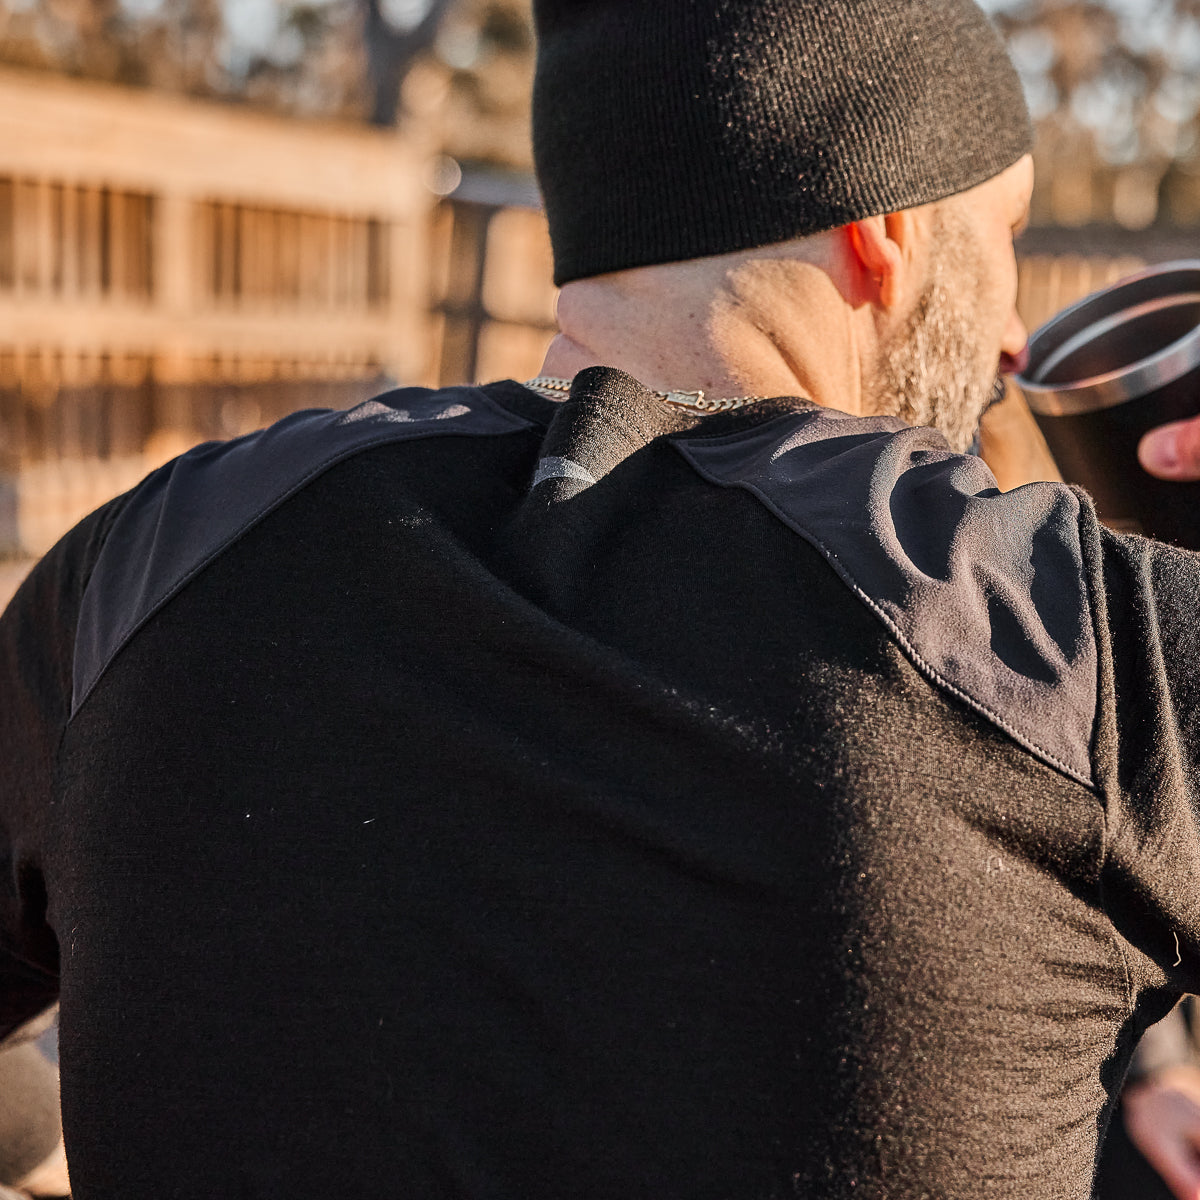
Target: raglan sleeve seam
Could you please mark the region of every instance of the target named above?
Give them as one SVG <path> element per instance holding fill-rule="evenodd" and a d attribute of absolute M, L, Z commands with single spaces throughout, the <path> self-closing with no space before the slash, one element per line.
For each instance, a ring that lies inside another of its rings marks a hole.
<path fill-rule="evenodd" d="M 119 496 L 109 503 L 103 519 L 89 546 L 88 560 L 80 578 L 75 599 L 74 623 L 71 633 L 70 672 L 67 682 L 66 715 L 61 724 L 56 742 L 54 755 L 56 768 L 60 760 L 65 737 L 74 717 L 73 695 L 79 619 L 84 598 L 101 555 L 116 521 L 138 488 L 136 488 Z"/>
<path fill-rule="evenodd" d="M 1097 894 L 1121 967 L 1125 996 L 1126 1016 L 1133 1014 L 1135 1003 L 1132 967 L 1124 940 L 1109 910 L 1106 881 L 1112 844 L 1112 789 L 1115 772 L 1104 763 L 1101 745 L 1105 720 L 1115 721 L 1115 713 L 1106 713 L 1107 681 L 1112 671 L 1112 645 L 1108 623 L 1107 599 L 1104 584 L 1104 553 L 1096 516 L 1090 496 L 1080 488 L 1073 488 L 1079 499 L 1078 522 L 1084 586 L 1096 651 L 1095 704 L 1089 753 L 1095 790 L 1099 803 L 1101 823 L 1101 844 L 1096 873 Z"/>

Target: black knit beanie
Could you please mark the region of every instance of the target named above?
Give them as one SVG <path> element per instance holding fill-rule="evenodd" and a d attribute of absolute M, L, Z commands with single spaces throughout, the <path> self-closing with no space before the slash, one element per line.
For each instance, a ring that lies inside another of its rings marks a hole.
<path fill-rule="evenodd" d="M 1032 136 L 1020 82 L 994 29 L 973 0 L 533 0 L 539 47 L 533 106 L 535 158 L 554 246 L 556 283 L 637 266 L 720 254 L 821 232 L 869 216 L 915 207 L 963 191 L 999 173 L 1030 150 Z"/>

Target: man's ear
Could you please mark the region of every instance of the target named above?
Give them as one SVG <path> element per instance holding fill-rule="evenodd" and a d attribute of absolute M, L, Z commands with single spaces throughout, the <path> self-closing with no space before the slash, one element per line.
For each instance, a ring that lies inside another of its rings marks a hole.
<path fill-rule="evenodd" d="M 909 266 L 913 259 L 918 227 L 913 212 L 906 210 L 897 213 L 863 219 L 847 226 L 850 248 L 864 275 L 873 282 L 873 300 L 885 309 L 895 310 L 904 300 Z"/>

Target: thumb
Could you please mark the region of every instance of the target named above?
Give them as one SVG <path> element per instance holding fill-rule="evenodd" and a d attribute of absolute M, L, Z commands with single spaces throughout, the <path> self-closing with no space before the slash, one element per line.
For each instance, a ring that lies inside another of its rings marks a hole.
<path fill-rule="evenodd" d="M 1160 478 L 1178 481 L 1200 479 L 1200 417 L 1163 425 L 1150 431 L 1142 438 L 1138 451 L 1139 462 L 1147 472 Z"/>

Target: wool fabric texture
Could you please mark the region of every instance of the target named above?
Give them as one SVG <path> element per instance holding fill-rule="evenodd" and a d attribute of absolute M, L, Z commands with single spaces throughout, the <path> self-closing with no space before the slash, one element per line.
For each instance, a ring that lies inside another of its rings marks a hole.
<path fill-rule="evenodd" d="M 818 233 L 864 218 L 936 201 L 984 182 L 1028 153 L 1033 137 L 1020 81 L 991 22 L 971 0 L 534 0 L 539 46 L 533 105 L 534 152 L 554 249 L 556 283 L 638 266 L 726 253 Z"/>

